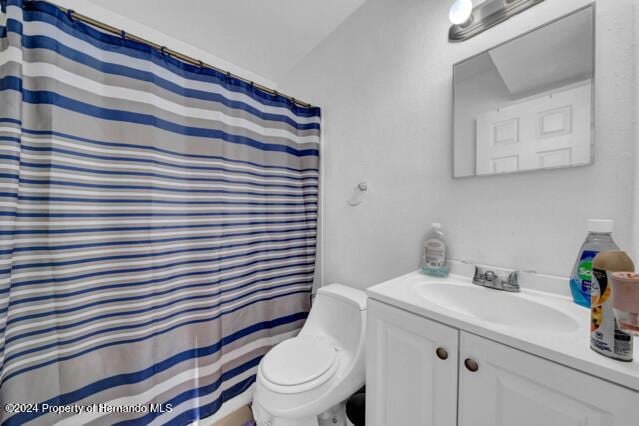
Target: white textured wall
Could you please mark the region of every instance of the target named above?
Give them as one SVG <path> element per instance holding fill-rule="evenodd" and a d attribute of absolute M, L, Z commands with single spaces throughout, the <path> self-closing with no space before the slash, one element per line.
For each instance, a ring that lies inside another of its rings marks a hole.
<path fill-rule="evenodd" d="M 338 281 L 361 288 L 418 268 L 422 240 L 431 220 L 443 222 L 454 258 L 567 276 L 585 234 L 585 222 L 588 217 L 613 218 L 617 222 L 615 238 L 626 250 L 634 251 L 633 229 L 635 84 L 634 0 L 598 0 L 596 39 L 596 164 L 576 169 L 459 180 L 451 179 L 451 66 L 458 61 L 590 3 L 586 0 L 549 0 L 471 40 L 460 44 L 447 43 L 449 0 L 370 0 L 280 82 L 280 88 L 324 107 L 324 186 L 323 283 Z M 361 180 L 369 181 L 369 196 L 360 207 L 351 208 L 345 203 L 353 187 Z"/>
<path fill-rule="evenodd" d="M 183 41 L 185 37 L 180 39 L 170 36 L 163 32 L 160 25 L 151 27 L 140 23 L 126 16 L 127 11 L 123 9 L 120 13 L 116 13 L 87 0 L 53 0 L 52 2 L 58 5 L 72 10 L 126 31 L 130 33 L 197 59 L 222 69 L 272 88 L 277 89 L 274 82 L 262 76 L 195 47 Z M 177 2 L 174 13 L 181 13 Z"/>
<path fill-rule="evenodd" d="M 634 71 L 635 91 L 635 133 L 634 137 L 635 173 L 634 210 L 634 235 L 635 263 L 639 266 L 639 151 L 638 147 L 639 139 L 639 57 L 639 4 L 636 4 L 634 17 L 635 21 L 635 67 Z"/>

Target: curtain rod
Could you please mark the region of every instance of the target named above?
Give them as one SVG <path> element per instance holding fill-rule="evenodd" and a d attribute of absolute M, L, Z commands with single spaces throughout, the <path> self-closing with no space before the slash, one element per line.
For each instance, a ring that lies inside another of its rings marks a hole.
<path fill-rule="evenodd" d="M 66 14 L 71 18 L 85 23 L 98 28 L 102 30 L 149 46 L 184 62 L 204 68 L 205 67 L 211 69 L 247 83 L 261 91 L 271 95 L 281 96 L 292 101 L 294 104 L 310 108 L 312 105 L 290 96 L 281 93 L 275 90 L 235 74 L 206 63 L 202 61 L 168 48 L 135 35 L 130 34 L 125 31 L 82 14 L 78 13 L 71 9 L 67 9 L 54 3 L 54 5 Z"/>

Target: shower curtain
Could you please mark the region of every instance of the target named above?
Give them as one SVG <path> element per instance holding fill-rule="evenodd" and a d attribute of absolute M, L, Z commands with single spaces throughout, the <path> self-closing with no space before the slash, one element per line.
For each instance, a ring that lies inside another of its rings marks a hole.
<path fill-rule="evenodd" d="M 297 333 L 307 315 L 314 270 L 318 197 L 319 109 L 301 107 L 279 95 L 270 95 L 226 74 L 184 63 L 148 46 L 85 25 L 52 4 L 39 1 L 1 0 L 0 29 L 0 340 L 2 424 L 185 424 L 214 414 L 229 401 L 250 391 L 260 358 L 274 344 Z"/>

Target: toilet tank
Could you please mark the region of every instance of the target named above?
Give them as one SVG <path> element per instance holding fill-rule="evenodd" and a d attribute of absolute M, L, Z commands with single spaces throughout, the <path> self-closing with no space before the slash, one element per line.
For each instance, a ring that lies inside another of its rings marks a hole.
<path fill-rule="evenodd" d="M 324 336 L 335 341 L 338 346 L 351 349 L 356 349 L 365 331 L 364 323 L 366 316 L 366 294 L 360 290 L 340 284 L 330 284 L 319 289 L 317 293 L 308 318 L 300 334 L 306 334 Z"/>

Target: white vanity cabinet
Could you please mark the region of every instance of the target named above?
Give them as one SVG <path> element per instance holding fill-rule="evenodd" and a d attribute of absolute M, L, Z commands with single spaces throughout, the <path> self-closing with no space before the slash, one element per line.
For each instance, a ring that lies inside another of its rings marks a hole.
<path fill-rule="evenodd" d="M 435 426 L 456 426 L 457 416 L 458 330 L 390 306 L 368 299 L 367 328 L 366 426 L 393 426 L 406 425 Z"/>
<path fill-rule="evenodd" d="M 444 426 L 627 426 L 639 424 L 639 393 L 562 365 L 463 331 L 369 298 L 368 308 L 366 425 L 371 426 L 393 426 L 397 425 Z"/>
<path fill-rule="evenodd" d="M 564 366 L 469 333 L 460 332 L 459 409 L 459 426 L 508 425 L 517 426 L 626 426 L 639 424 L 639 393 Z M 471 372 L 467 367 L 467 362 L 473 367 Z"/>

